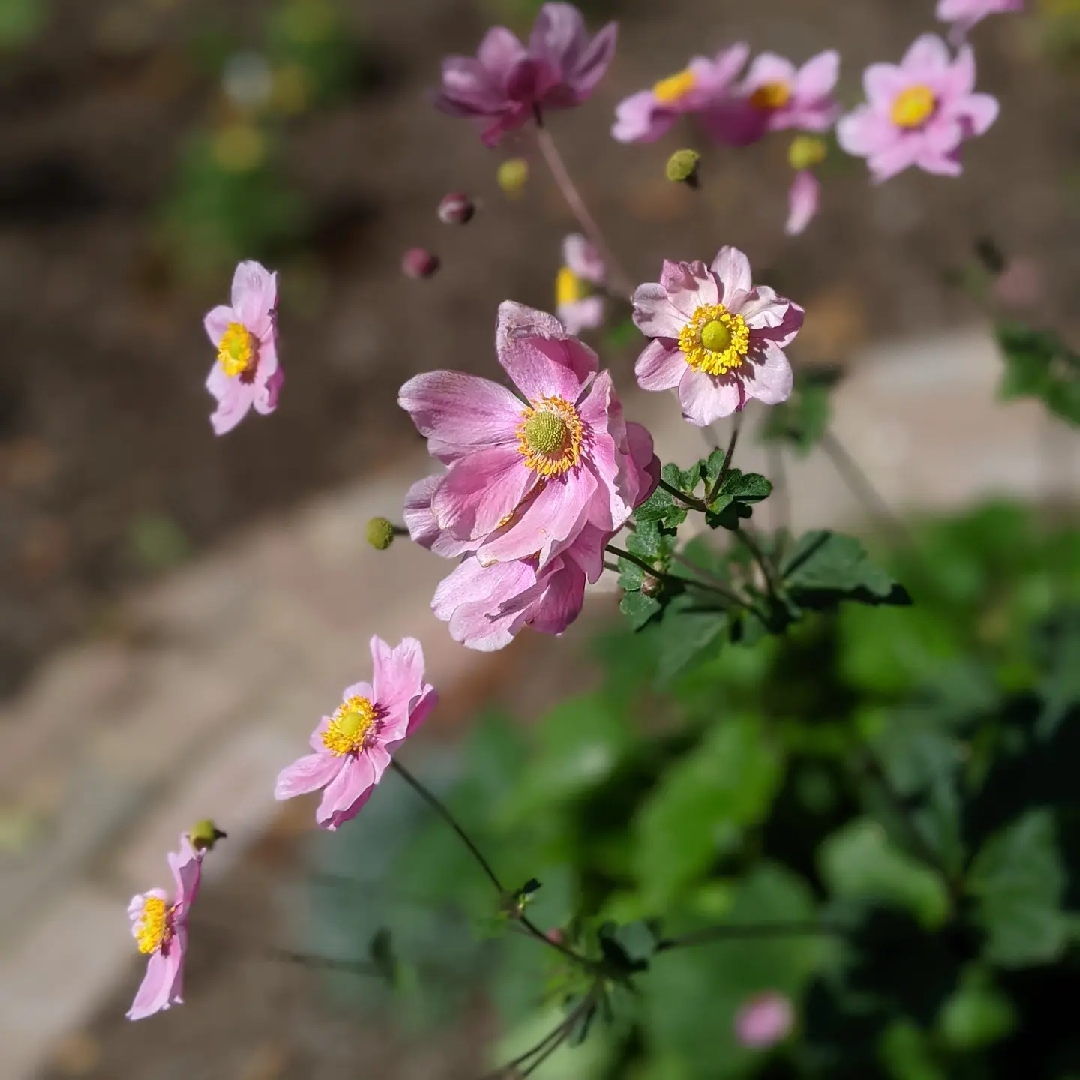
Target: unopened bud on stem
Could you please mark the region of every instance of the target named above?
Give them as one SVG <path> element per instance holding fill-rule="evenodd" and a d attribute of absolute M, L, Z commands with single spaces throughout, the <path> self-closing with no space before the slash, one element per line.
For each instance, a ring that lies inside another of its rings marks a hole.
<path fill-rule="evenodd" d="M 438 206 L 437 213 L 439 218 L 444 224 L 459 225 L 469 222 L 475 214 L 476 206 L 465 193 L 457 192 L 452 192 L 443 197 Z"/>
<path fill-rule="evenodd" d="M 820 164 L 826 156 L 827 150 L 825 142 L 820 138 L 807 135 L 798 135 L 793 140 L 789 148 L 788 156 L 791 167 L 797 171 L 803 171 L 814 167 Z"/>
<path fill-rule="evenodd" d="M 695 189 L 699 186 L 698 170 L 701 155 L 694 149 L 682 149 L 674 152 L 669 158 L 666 164 L 666 175 L 668 180 L 673 182 L 684 183 Z"/>
<path fill-rule="evenodd" d="M 227 834 L 218 828 L 213 820 L 207 818 L 199 821 L 189 830 L 189 837 L 193 846 L 198 852 L 212 850 L 218 840 L 227 838 Z"/>
<path fill-rule="evenodd" d="M 440 267 L 440 261 L 438 256 L 422 248 L 412 248 L 406 251 L 402 259 L 402 269 L 406 276 L 415 279 L 425 279 L 434 275 Z"/>
<path fill-rule="evenodd" d="M 378 550 L 385 550 L 390 547 L 398 531 L 388 519 L 381 517 L 376 517 L 369 520 L 366 529 L 366 537 L 370 545 Z"/>
<path fill-rule="evenodd" d="M 515 197 L 520 194 L 528 180 L 529 172 L 528 162 L 522 158 L 514 158 L 504 161 L 499 165 L 496 175 L 498 185 L 508 196 Z"/>

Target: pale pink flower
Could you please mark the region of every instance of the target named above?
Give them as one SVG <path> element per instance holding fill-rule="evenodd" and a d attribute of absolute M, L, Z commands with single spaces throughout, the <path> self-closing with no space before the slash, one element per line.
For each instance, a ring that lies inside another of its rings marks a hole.
<path fill-rule="evenodd" d="M 949 36 L 955 43 L 962 41 L 975 25 L 988 15 L 1002 13 L 1023 11 L 1024 0 L 939 0 L 936 15 L 939 20 L 953 24 Z"/>
<path fill-rule="evenodd" d="M 638 92 L 623 100 L 616 108 L 616 121 L 612 129 L 612 136 L 619 142 L 654 142 L 671 128 L 680 115 L 699 112 L 724 100 L 731 90 L 749 55 L 749 45 L 738 43 L 721 52 L 712 60 L 695 56 L 684 70 L 660 80 L 651 89 Z"/>
<path fill-rule="evenodd" d="M 128 910 L 132 932 L 141 953 L 148 957 L 146 973 L 127 1015 L 127 1019 L 138 1020 L 182 1002 L 184 957 L 187 945 L 187 923 L 190 908 L 197 894 L 201 877 L 201 855 L 196 851 L 187 835 L 181 835 L 178 853 L 168 853 L 167 860 L 175 882 L 175 895 L 170 903 L 164 890 L 155 888 L 144 894 L 138 894 L 131 900 Z"/>
<path fill-rule="evenodd" d="M 424 660 L 421 645 L 416 639 L 406 638 L 394 649 L 376 635 L 370 640 L 374 668 L 373 685 L 363 682 L 347 687 L 341 704 L 331 716 L 324 716 L 309 740 L 314 751 L 282 770 L 277 779 L 275 796 L 279 801 L 322 789 L 323 796 L 315 816 L 319 826 L 331 830 L 354 817 L 365 804 L 390 763 L 392 751 L 421 725 L 437 702 L 436 690 L 424 681 Z"/>
<path fill-rule="evenodd" d="M 811 170 L 800 170 L 795 175 L 789 191 L 789 214 L 785 228 L 787 235 L 797 235 L 803 232 L 818 212 L 820 196 L 820 183 Z"/>
<path fill-rule="evenodd" d="M 739 1044 L 750 1049 L 767 1049 L 786 1039 L 794 1027 L 795 1018 L 793 1006 L 787 997 L 777 992 L 765 992 L 750 998 L 739 1010 L 735 1019 L 735 1033 Z"/>
<path fill-rule="evenodd" d="M 570 234 L 563 241 L 563 264 L 556 278 L 556 314 L 569 334 L 576 335 L 585 330 L 594 329 L 602 325 L 604 314 L 604 301 L 602 296 L 591 294 L 589 286 L 602 286 L 605 278 L 605 265 L 594 245 L 579 234 Z"/>
<path fill-rule="evenodd" d="M 278 359 L 276 318 L 277 298 L 276 273 L 271 273 L 256 261 L 245 261 L 237 266 L 233 279 L 230 306 L 219 305 L 205 317 L 204 324 L 211 341 L 218 350 L 217 358 L 206 383 L 207 388 L 217 400 L 217 408 L 211 418 L 215 434 L 222 435 L 233 429 L 252 408 L 265 416 L 275 410 L 284 378 Z"/>
<path fill-rule="evenodd" d="M 586 583 L 598 581 L 603 569 L 604 548 L 615 534 L 587 522 L 569 546 L 542 567 L 536 555 L 506 562 L 485 563 L 481 557 L 469 556 L 438 586 L 431 606 L 437 617 L 449 623 L 450 636 L 475 650 L 490 651 L 503 648 L 526 626 L 545 634 L 560 635 L 577 617 L 582 608 Z M 632 461 L 630 496 L 635 507 L 650 496 L 658 481 L 660 465 L 654 454 L 651 436 L 640 424 L 627 423 L 627 438 Z"/>
<path fill-rule="evenodd" d="M 413 377 L 400 389 L 399 402 L 428 440 L 429 452 L 449 466 L 432 489 L 430 505 L 439 530 L 477 550 L 484 561 L 506 561 L 538 554 L 541 567 L 574 539 L 588 520 L 605 530 L 619 528 L 631 514 L 631 467 L 626 427 L 609 372 L 598 372 L 597 354 L 567 332 L 555 317 L 509 301 L 500 305 L 496 344 L 499 361 L 523 396 L 486 379 L 450 371 L 437 371 Z"/>
<path fill-rule="evenodd" d="M 885 181 L 913 165 L 934 174 L 956 176 L 961 174 L 960 149 L 965 139 L 985 133 L 998 115 L 998 101 L 990 95 L 974 92 L 976 74 L 974 55 L 969 46 L 962 47 L 953 61 L 944 42 L 935 35 L 923 35 L 910 46 L 899 66 L 881 63 L 870 65 L 864 73 L 864 88 L 868 101 L 838 121 L 837 132 L 839 144 L 849 154 L 865 157 L 875 182 Z"/>
<path fill-rule="evenodd" d="M 707 130 L 720 141 L 735 146 L 746 146 L 769 132 L 793 129 L 812 132 L 824 132 L 832 126 L 839 111 L 832 94 L 839 76 L 839 53 L 830 49 L 817 55 L 798 68 L 789 60 L 773 53 L 761 53 L 752 63 L 745 79 L 733 93 L 703 111 L 702 121 Z"/>
<path fill-rule="evenodd" d="M 640 285 L 633 296 L 635 323 L 645 335 L 654 339 L 639 356 L 634 371 L 642 389 L 658 391 L 677 388 L 684 419 L 702 427 L 742 409 L 751 397 L 771 405 L 785 400 L 792 391 L 792 372 L 784 351 L 801 328 L 804 310 L 766 286 L 754 286 L 748 257 L 733 247 L 722 248 L 709 268 L 702 262 L 679 263 L 664 261 L 660 282 Z"/>
<path fill-rule="evenodd" d="M 613 57 L 617 33 L 616 23 L 610 23 L 590 38 L 579 10 L 569 3 L 547 3 L 540 8 L 527 47 L 506 27 L 492 27 L 482 40 L 476 57 L 450 56 L 442 62 L 442 86 L 434 101 L 438 108 L 451 115 L 473 118 L 482 121 L 481 141 L 494 147 L 504 134 L 521 126 L 545 110 L 573 107 L 587 100 L 603 77 Z"/>

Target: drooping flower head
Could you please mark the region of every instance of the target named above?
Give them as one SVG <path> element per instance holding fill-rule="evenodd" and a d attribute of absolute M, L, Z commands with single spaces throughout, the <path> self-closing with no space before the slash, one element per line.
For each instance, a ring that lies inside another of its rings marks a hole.
<path fill-rule="evenodd" d="M 217 306 L 205 317 L 204 324 L 211 341 L 217 349 L 217 358 L 205 385 L 217 401 L 217 408 L 210 419 L 216 435 L 222 435 L 233 429 L 252 408 L 264 415 L 274 412 L 284 378 L 278 359 L 276 322 L 277 292 L 276 273 L 270 273 L 259 262 L 247 261 L 237 265 L 232 284 L 231 304 Z"/>
<path fill-rule="evenodd" d="M 750 998 L 739 1010 L 735 1019 L 735 1031 L 738 1042 L 745 1047 L 752 1049 L 767 1049 L 786 1039 L 793 1029 L 795 1018 L 792 1003 L 786 996 L 777 992 L 765 992 Z"/>
<path fill-rule="evenodd" d="M 961 174 L 960 149 L 965 139 L 985 133 L 997 117 L 998 101 L 990 95 L 974 92 L 976 74 L 974 55 L 969 46 L 963 46 L 953 61 L 944 42 L 935 35 L 922 35 L 908 49 L 899 66 L 881 63 L 870 65 L 864 73 L 864 88 L 868 101 L 838 121 L 837 132 L 839 144 L 849 154 L 866 157 L 875 182 L 887 180 L 913 165 L 934 174 L 956 176 Z"/>
<path fill-rule="evenodd" d="M 496 342 L 498 359 L 522 396 L 486 379 L 450 371 L 429 372 L 410 379 L 399 391 L 399 402 L 428 441 L 429 452 L 450 468 L 434 483 L 429 503 L 438 529 L 450 540 L 462 542 L 486 563 L 537 555 L 541 567 L 570 543 L 589 520 L 604 530 L 621 527 L 632 511 L 633 478 L 626 426 L 610 374 L 599 370 L 596 354 L 572 335 L 553 316 L 509 301 L 500 306 Z"/>
<path fill-rule="evenodd" d="M 465 559 L 437 588 L 431 607 L 438 618 L 448 622 L 451 636 L 468 647 L 486 652 L 503 648 L 526 626 L 540 633 L 559 635 L 576 619 L 582 609 L 586 582 L 596 582 L 603 570 L 604 549 L 615 533 L 587 523 L 562 553 L 541 567 L 536 556 L 485 565 L 476 555 Z M 632 463 L 629 496 L 634 508 L 651 496 L 659 477 L 659 463 L 654 454 L 651 436 L 640 424 L 627 423 L 627 437 Z M 428 531 L 437 528 L 429 511 Z"/>
<path fill-rule="evenodd" d="M 660 80 L 650 89 L 633 94 L 618 105 L 612 135 L 619 142 L 654 142 L 671 128 L 680 115 L 699 112 L 711 105 L 719 105 L 730 92 L 749 55 L 749 46 L 743 42 L 722 51 L 712 60 L 702 57 L 694 57 L 685 69 Z"/>
<path fill-rule="evenodd" d="M 436 107 L 451 115 L 482 120 L 481 140 L 487 145 L 496 146 L 504 134 L 524 125 L 538 111 L 573 107 L 587 100 L 606 72 L 614 54 L 617 26 L 611 22 L 592 38 L 588 33 L 581 12 L 570 3 L 545 3 L 539 10 L 527 47 L 506 27 L 492 27 L 482 40 L 476 57 L 450 56 L 443 61 L 441 88 L 435 99 Z"/>
<path fill-rule="evenodd" d="M 769 132 L 793 129 L 811 132 L 823 132 L 831 127 L 839 111 L 832 95 L 839 76 L 839 54 L 830 49 L 817 55 L 798 68 L 789 60 L 773 53 L 761 53 L 752 63 L 746 77 L 733 94 L 719 100 L 703 111 L 702 121 L 706 128 L 716 139 L 729 145 L 744 146 L 754 142 Z"/>
<path fill-rule="evenodd" d="M 702 427 L 743 408 L 750 397 L 772 405 L 787 399 L 792 390 L 792 372 L 784 351 L 802 326 L 803 309 L 766 286 L 754 286 L 748 257 L 733 247 L 723 247 L 709 268 L 702 262 L 678 263 L 665 261 L 660 282 L 640 285 L 634 295 L 634 322 L 645 335 L 654 339 L 639 356 L 635 368 L 638 383 L 645 390 L 677 389 L 684 419 Z"/>
<path fill-rule="evenodd" d="M 168 854 L 167 860 L 175 881 L 175 893 L 171 902 L 164 890 L 156 888 L 132 898 L 128 910 L 132 932 L 140 952 L 148 958 L 146 973 L 127 1015 L 128 1019 L 139 1020 L 182 1002 L 184 957 L 187 945 L 187 922 L 190 908 L 197 894 L 201 877 L 201 857 L 186 834 L 180 837 L 179 852 Z"/>
<path fill-rule="evenodd" d="M 576 335 L 587 329 L 594 329 L 602 324 L 604 316 L 604 302 L 602 297 L 591 293 L 590 285 L 601 286 L 605 277 L 605 265 L 594 245 L 579 234 L 570 234 L 563 241 L 563 263 L 556 277 L 556 313 L 568 333 Z"/>
<path fill-rule="evenodd" d="M 1022 11 L 1024 6 L 1024 0 L 939 0 L 936 13 L 938 19 L 953 24 L 949 37 L 955 42 L 961 42 L 975 25 L 988 15 Z"/>
<path fill-rule="evenodd" d="M 355 683 L 344 691 L 343 700 L 331 716 L 324 716 L 309 739 L 314 751 L 282 770 L 277 779 L 275 796 L 279 801 L 322 789 L 324 794 L 315 815 L 318 825 L 331 831 L 354 817 L 365 804 L 390 763 L 392 751 L 424 721 L 437 702 L 436 690 L 424 681 L 424 657 L 418 640 L 407 637 L 394 649 L 376 635 L 371 640 L 373 683 Z"/>

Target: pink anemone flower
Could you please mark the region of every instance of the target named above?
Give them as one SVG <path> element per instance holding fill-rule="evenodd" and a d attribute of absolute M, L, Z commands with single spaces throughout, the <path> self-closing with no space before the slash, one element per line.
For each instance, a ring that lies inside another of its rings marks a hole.
<path fill-rule="evenodd" d="M 430 505 L 439 530 L 479 551 L 483 561 L 507 561 L 538 553 L 541 567 L 572 541 L 589 520 L 602 529 L 617 529 L 629 518 L 632 468 L 623 414 L 609 372 L 598 372 L 597 354 L 567 332 L 554 316 L 506 301 L 500 308 L 495 347 L 501 364 L 523 396 L 486 379 L 447 370 L 414 376 L 400 388 L 399 402 L 428 441 L 429 452 L 450 466 L 433 487 Z"/>
<path fill-rule="evenodd" d="M 634 370 L 640 387 L 651 392 L 677 388 L 684 419 L 702 427 L 742 409 L 750 397 L 772 405 L 787 399 L 792 389 L 792 372 L 784 351 L 802 327 L 804 309 L 765 286 L 754 286 L 748 257 L 733 247 L 723 247 L 709 268 L 702 262 L 678 263 L 665 261 L 660 282 L 640 285 L 634 295 L 634 322 L 646 336 L 654 339 L 639 356 Z"/>
<path fill-rule="evenodd" d="M 486 563 L 477 556 L 468 557 L 438 586 L 431 606 L 437 617 L 448 623 L 451 636 L 468 647 L 485 652 L 504 648 L 525 626 L 545 634 L 560 635 L 577 618 L 583 606 L 586 583 L 595 583 L 603 571 L 604 548 L 615 534 L 588 523 L 562 553 L 541 567 L 536 556 L 505 562 Z M 660 464 L 653 452 L 652 438 L 643 426 L 629 422 L 627 437 L 633 464 L 632 501 L 636 508 L 652 494 L 660 476 Z M 428 528 L 437 528 L 431 517 Z"/>
<path fill-rule="evenodd" d="M 731 89 L 749 55 L 749 45 L 738 43 L 719 53 L 713 60 L 702 57 L 694 57 L 686 68 L 657 82 L 651 89 L 637 92 L 624 100 L 617 106 L 612 135 L 619 142 L 654 142 L 672 127 L 680 115 L 698 112 L 724 99 Z"/>
<path fill-rule="evenodd" d="M 365 804 L 391 761 L 391 752 L 421 725 L 437 702 L 436 690 L 424 681 L 424 660 L 421 645 L 416 639 L 406 638 L 394 649 L 376 635 L 370 639 L 374 670 L 372 685 L 362 681 L 345 689 L 342 702 L 331 716 L 324 716 L 309 740 L 314 751 L 282 770 L 277 779 L 275 796 L 279 801 L 322 789 L 324 793 L 316 814 L 317 824 L 331 831 L 355 816 Z"/>
<path fill-rule="evenodd" d="M 767 1049 L 786 1039 L 793 1029 L 795 1020 L 794 1009 L 789 998 L 777 992 L 765 992 L 748 999 L 737 1013 L 735 1021 L 736 1038 L 741 1045 L 750 1049 Z"/>
<path fill-rule="evenodd" d="M 976 74 L 974 55 L 969 46 L 963 46 L 953 61 L 945 44 L 938 36 L 922 35 L 908 49 L 899 66 L 882 63 L 873 64 L 864 72 L 864 88 L 868 101 L 838 121 L 837 132 L 839 144 L 849 154 L 865 157 L 874 180 L 881 183 L 914 165 L 933 174 L 952 176 L 961 175 L 960 149 L 965 139 L 985 133 L 998 115 L 998 101 L 990 95 L 974 92 Z"/>
<path fill-rule="evenodd" d="M 706 128 L 718 141 L 735 146 L 749 145 L 769 132 L 793 129 L 811 132 L 825 132 L 833 125 L 839 110 L 832 96 L 839 74 L 840 55 L 832 49 L 817 55 L 798 68 L 789 60 L 773 53 L 762 53 L 753 61 L 745 78 L 735 93 L 703 112 L 702 121 Z"/>
<path fill-rule="evenodd" d="M 540 9 L 527 46 L 505 27 L 492 27 L 481 41 L 476 57 L 450 56 L 443 61 L 441 88 L 435 99 L 436 107 L 450 115 L 476 119 L 482 122 L 481 139 L 487 146 L 496 146 L 504 134 L 520 127 L 546 109 L 563 109 L 581 104 L 590 97 L 613 59 L 617 32 L 616 24 L 610 23 L 590 38 L 579 10 L 569 3 L 546 3 Z"/>
<path fill-rule="evenodd" d="M 201 855 L 196 851 L 188 835 L 181 835 L 178 853 L 168 853 L 167 860 L 175 882 L 175 896 L 170 903 L 164 890 L 156 888 L 132 898 L 128 910 L 132 933 L 142 954 L 148 957 L 146 973 L 127 1014 L 128 1019 L 139 1020 L 182 1002 L 184 961 L 187 944 L 187 923 L 190 908 L 197 894 L 201 878 Z"/>
<path fill-rule="evenodd" d="M 259 414 L 267 415 L 275 410 L 284 378 L 278 359 L 276 319 L 277 297 L 276 273 L 271 273 L 256 261 L 245 261 L 237 266 L 232 283 L 231 304 L 217 306 L 206 315 L 204 323 L 208 336 L 219 352 L 206 384 L 207 388 L 217 401 L 217 408 L 210 419 L 216 435 L 222 435 L 236 427 L 253 406 Z"/>
<path fill-rule="evenodd" d="M 1024 0 L 939 0 L 936 13 L 938 19 L 952 24 L 950 39 L 957 43 L 963 41 L 976 24 L 988 15 L 1023 11 Z"/>
<path fill-rule="evenodd" d="M 605 280 L 606 268 L 594 245 L 579 234 L 570 234 L 563 240 L 563 264 L 556 278 L 556 314 L 569 334 L 576 335 L 587 329 L 594 329 L 602 325 L 604 316 L 604 298 L 591 294 L 589 286 L 602 286 Z"/>

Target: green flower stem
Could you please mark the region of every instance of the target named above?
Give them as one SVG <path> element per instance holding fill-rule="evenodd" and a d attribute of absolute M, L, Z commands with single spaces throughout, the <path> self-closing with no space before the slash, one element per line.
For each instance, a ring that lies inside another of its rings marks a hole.
<path fill-rule="evenodd" d="M 717 496 L 730 470 L 741 426 L 741 413 L 737 413 L 733 421 L 732 431 L 721 468 L 715 481 L 705 500 L 706 506 L 711 505 Z"/>
<path fill-rule="evenodd" d="M 755 924 L 721 924 L 674 937 L 662 939 L 655 947 L 656 953 L 717 941 L 792 936 L 806 936 L 840 934 L 842 930 L 817 922 L 795 922 L 789 923 L 778 922 Z"/>
<path fill-rule="evenodd" d="M 605 550 L 636 565 L 653 578 L 663 581 L 680 581 L 686 585 L 687 580 L 675 577 L 658 570 L 643 559 L 631 553 L 612 544 L 608 544 Z M 695 580 L 689 583 L 717 594 L 733 605 L 744 608 L 751 606 L 747 600 L 725 586 L 707 581 Z M 701 572 L 699 568 L 683 559 L 679 559 L 683 564 L 692 568 L 696 571 Z"/>
<path fill-rule="evenodd" d="M 662 479 L 658 480 L 658 486 L 679 500 L 685 505 L 690 508 L 703 513 L 707 510 L 706 502 L 686 493 Z"/>
<path fill-rule="evenodd" d="M 779 593 L 779 586 L 776 580 L 775 568 L 753 536 L 739 525 L 734 531 L 736 538 L 747 547 L 763 575 L 768 592 L 771 597 L 776 597 Z"/>

